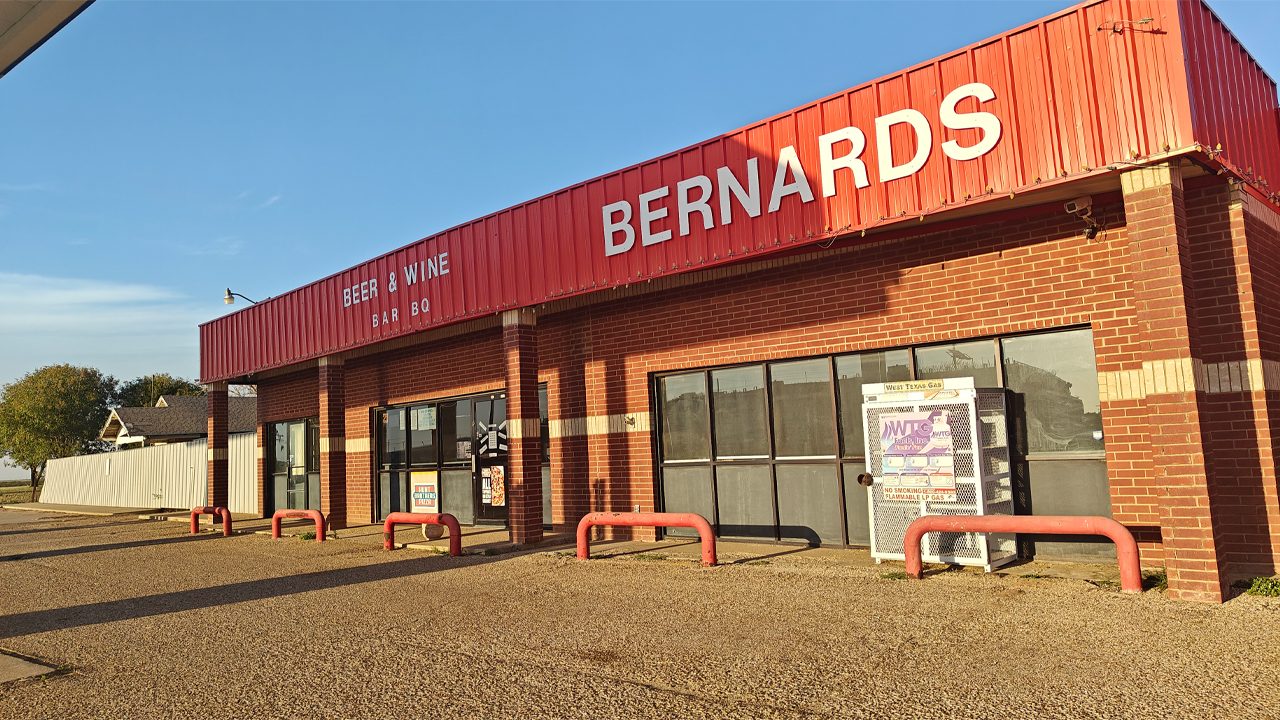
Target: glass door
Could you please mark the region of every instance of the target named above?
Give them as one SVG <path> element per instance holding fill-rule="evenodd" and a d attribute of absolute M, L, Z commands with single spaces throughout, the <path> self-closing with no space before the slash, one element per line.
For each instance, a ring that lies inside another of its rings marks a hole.
<path fill-rule="evenodd" d="M 318 418 L 274 423 L 272 430 L 272 480 L 267 490 L 269 495 L 267 504 L 273 511 L 279 509 L 320 509 L 319 454 L 319 429 Z"/>
<path fill-rule="evenodd" d="M 495 394 L 474 399 L 474 454 L 472 458 L 477 515 L 477 521 L 500 522 L 508 519 L 508 504 L 506 476 L 508 449 L 505 394 Z"/>

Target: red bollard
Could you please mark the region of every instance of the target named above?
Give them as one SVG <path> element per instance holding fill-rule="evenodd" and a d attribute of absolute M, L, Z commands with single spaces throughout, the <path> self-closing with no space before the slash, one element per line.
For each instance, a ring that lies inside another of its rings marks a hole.
<path fill-rule="evenodd" d="M 456 557 L 462 555 L 460 526 L 456 518 L 450 514 L 396 512 L 388 515 L 384 522 L 384 550 L 392 550 L 394 546 L 394 526 L 398 524 L 431 524 L 442 525 L 448 528 L 449 536 L 449 555 Z"/>
<path fill-rule="evenodd" d="M 215 514 L 220 515 L 223 520 L 223 536 L 230 536 L 232 533 L 232 520 L 230 511 L 225 507 L 204 506 L 191 509 L 191 533 L 196 535 L 199 531 L 199 516 L 205 514 L 213 515 Z"/>
<path fill-rule="evenodd" d="M 577 558 L 585 560 L 590 558 L 589 542 L 589 528 L 595 526 L 618 526 L 687 527 L 696 529 L 700 535 L 702 546 L 702 565 L 707 566 L 715 566 L 717 561 L 715 536 L 709 522 L 702 516 L 694 513 L 592 513 L 583 517 L 577 528 Z"/>
<path fill-rule="evenodd" d="M 281 534 L 281 524 L 282 518 L 309 518 L 314 520 L 316 527 L 316 542 L 324 541 L 326 533 L 326 522 L 324 517 L 318 510 L 308 509 L 279 509 L 272 515 L 272 539 L 278 539 Z"/>
<path fill-rule="evenodd" d="M 921 541 L 926 532 L 966 532 L 1095 535 L 1107 536 L 1116 544 L 1122 591 L 1128 593 L 1139 593 L 1142 589 L 1142 583 L 1137 544 L 1129 530 L 1114 519 L 1096 516 L 954 516 L 935 515 L 919 517 L 909 525 L 904 536 L 906 572 L 910 578 L 922 579 Z"/>

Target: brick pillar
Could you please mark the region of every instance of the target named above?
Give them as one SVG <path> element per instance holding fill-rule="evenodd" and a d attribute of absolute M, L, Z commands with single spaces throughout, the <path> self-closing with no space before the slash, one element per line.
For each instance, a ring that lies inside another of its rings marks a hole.
<path fill-rule="evenodd" d="M 1131 260 L 1147 409 L 1161 521 L 1161 532 L 1171 597 L 1186 600 L 1222 602 L 1226 577 L 1215 531 L 1210 489 L 1211 458 L 1202 426 L 1203 387 L 1198 389 L 1196 379 L 1201 372 L 1199 333 L 1181 175 L 1178 167 L 1163 163 L 1123 173 L 1122 181 Z"/>
<path fill-rule="evenodd" d="M 229 470 L 228 459 L 229 445 L 228 384 L 224 382 L 216 382 L 206 386 L 207 398 L 207 436 L 208 440 L 207 491 L 207 502 L 208 506 L 227 507 L 229 502 Z M 219 516 L 215 516 L 215 522 L 221 523 Z"/>
<path fill-rule="evenodd" d="M 537 336 L 534 310 L 522 309 L 503 312 L 503 342 L 506 372 L 506 399 L 509 452 L 507 474 L 507 492 L 511 541 L 518 545 L 538 543 L 542 538 L 542 489 L 538 381 Z"/>
<path fill-rule="evenodd" d="M 345 401 L 344 363 L 340 356 L 321 357 L 319 365 L 320 482 L 321 512 L 326 515 L 330 528 L 337 529 L 346 527 L 347 510 L 346 504 Z"/>

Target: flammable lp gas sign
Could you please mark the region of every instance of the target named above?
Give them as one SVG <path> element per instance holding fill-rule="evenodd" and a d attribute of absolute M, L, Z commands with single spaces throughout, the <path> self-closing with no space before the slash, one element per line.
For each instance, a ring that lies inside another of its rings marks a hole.
<path fill-rule="evenodd" d="M 957 497 L 954 470 L 954 451 L 952 442 L 949 410 L 882 414 L 879 419 L 882 453 L 883 491 L 885 500 L 957 502 Z"/>

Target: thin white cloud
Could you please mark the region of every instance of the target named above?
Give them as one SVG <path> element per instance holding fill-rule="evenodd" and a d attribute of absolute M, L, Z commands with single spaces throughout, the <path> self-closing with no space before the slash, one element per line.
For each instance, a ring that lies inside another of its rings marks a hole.
<path fill-rule="evenodd" d="M 258 207 L 261 208 L 265 208 L 270 206 L 274 204 L 281 199 L 282 195 L 274 195 L 267 200 Z"/>
<path fill-rule="evenodd" d="M 208 319 L 212 302 L 202 307 L 170 288 L 144 284 L 0 272 L 0 347 L 0 383 L 9 382 L 41 366 L 64 363 L 92 366 L 125 379 L 153 372 L 164 372 L 189 377 L 198 374 L 198 323 Z"/>

